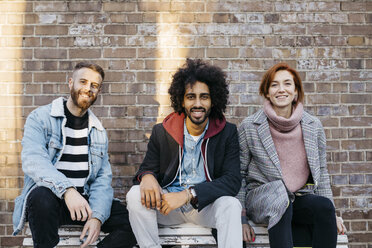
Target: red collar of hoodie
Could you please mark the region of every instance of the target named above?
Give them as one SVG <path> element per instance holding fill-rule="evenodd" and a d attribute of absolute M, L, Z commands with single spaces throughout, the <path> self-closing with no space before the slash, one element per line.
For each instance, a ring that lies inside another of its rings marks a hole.
<path fill-rule="evenodd" d="M 182 148 L 183 148 L 184 123 L 185 115 L 184 113 L 179 114 L 175 112 L 174 112 L 170 114 L 163 120 L 163 126 L 165 129 Z M 226 124 L 226 120 L 224 116 L 222 119 L 219 119 L 209 118 L 209 124 L 208 129 L 204 137 L 204 140 L 207 140 L 209 138 L 214 136 L 223 130 Z"/>

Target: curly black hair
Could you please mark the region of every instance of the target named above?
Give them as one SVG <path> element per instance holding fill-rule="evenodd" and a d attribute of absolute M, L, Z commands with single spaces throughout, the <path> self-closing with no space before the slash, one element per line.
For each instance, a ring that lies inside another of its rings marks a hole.
<path fill-rule="evenodd" d="M 171 104 L 175 112 L 180 114 L 184 112 L 182 105 L 184 99 L 185 89 L 188 84 L 193 85 L 198 81 L 208 85 L 210 93 L 212 105 L 210 117 L 222 119 L 227 105 L 229 92 L 226 80 L 226 74 L 219 67 L 210 65 L 200 59 L 189 59 L 189 57 L 183 67 L 179 68 L 177 72 L 173 76 L 172 82 L 168 92 L 170 94 Z"/>

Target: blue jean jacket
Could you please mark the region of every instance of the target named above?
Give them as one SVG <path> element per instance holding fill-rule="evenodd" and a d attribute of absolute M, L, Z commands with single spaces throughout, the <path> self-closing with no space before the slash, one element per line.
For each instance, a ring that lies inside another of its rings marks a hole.
<path fill-rule="evenodd" d="M 66 121 L 63 104 L 64 99 L 61 97 L 54 100 L 51 104 L 39 107 L 30 114 L 27 119 L 24 128 L 24 135 L 22 141 L 22 151 L 21 156 L 24 175 L 24 187 L 20 196 L 15 199 L 15 207 L 13 215 L 13 225 L 14 229 L 13 236 L 22 231 L 26 218 L 26 206 L 27 198 L 30 193 L 35 187 L 42 186 L 49 188 L 57 197 L 62 198 L 67 188 L 74 186 L 65 175 L 58 171 L 54 165 L 61 158 L 66 139 L 64 132 L 64 128 Z M 110 214 L 111 206 L 113 198 L 113 190 L 111 186 L 112 176 L 111 166 L 108 160 L 108 140 L 107 135 L 102 125 L 96 116 L 88 109 L 89 120 L 88 149 L 89 174 L 84 186 L 84 192 L 89 198 L 89 204 L 93 212 L 92 217 L 98 219 L 103 223 L 107 220 Z"/>

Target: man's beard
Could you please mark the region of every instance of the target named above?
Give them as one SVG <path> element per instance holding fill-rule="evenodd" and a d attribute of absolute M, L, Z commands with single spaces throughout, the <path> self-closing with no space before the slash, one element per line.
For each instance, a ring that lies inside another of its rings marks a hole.
<path fill-rule="evenodd" d="M 202 108 L 191 108 L 189 112 L 186 108 L 185 111 L 185 112 L 187 116 L 191 121 L 193 124 L 198 125 L 202 124 L 209 116 L 211 112 L 211 108 L 208 109 L 208 111 L 204 108 L 200 107 Z M 191 114 L 191 112 L 194 110 L 198 110 L 196 109 L 201 110 L 205 111 L 203 112 L 205 113 L 203 118 L 201 119 L 194 119 Z"/>
<path fill-rule="evenodd" d="M 79 96 L 82 91 L 81 88 L 79 91 L 75 91 L 73 87 L 70 91 L 71 97 L 74 104 L 78 107 L 83 110 L 87 110 L 91 105 L 93 105 L 97 98 L 97 97 L 98 96 L 94 97 L 91 92 L 88 92 L 89 98 L 82 98 L 84 99 L 79 101 Z M 81 97 L 80 99 L 82 99 Z"/>

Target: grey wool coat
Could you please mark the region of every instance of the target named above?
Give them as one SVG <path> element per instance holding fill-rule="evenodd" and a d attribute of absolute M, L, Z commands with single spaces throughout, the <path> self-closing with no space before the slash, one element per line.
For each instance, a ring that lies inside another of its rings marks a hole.
<path fill-rule="evenodd" d="M 294 194 L 292 192 L 288 192 L 284 183 L 279 160 L 271 134 L 267 117 L 262 109 L 243 120 L 238 130 L 239 135 L 242 183 L 238 197 L 246 211 L 247 218 L 256 223 L 268 224 L 269 229 L 279 222 L 289 204 L 289 200 L 294 201 L 295 195 L 306 194 L 314 194 L 326 197 L 333 201 L 326 161 L 326 140 L 324 130 L 320 120 L 304 111 L 300 124 L 302 129 L 305 148 L 309 167 L 314 184 L 300 190 Z"/>

